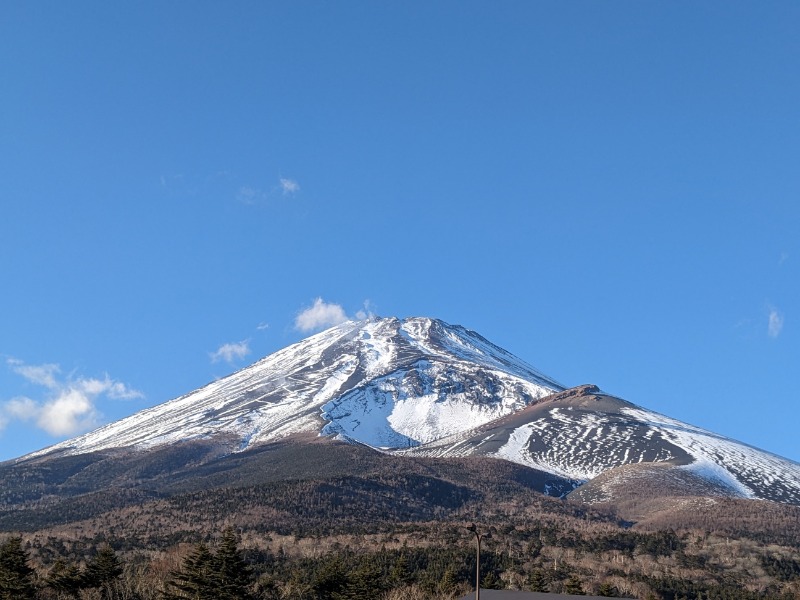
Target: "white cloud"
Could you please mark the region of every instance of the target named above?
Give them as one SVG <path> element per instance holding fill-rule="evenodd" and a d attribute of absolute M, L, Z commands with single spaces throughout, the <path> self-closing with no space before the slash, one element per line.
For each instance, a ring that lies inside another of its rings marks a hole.
<path fill-rule="evenodd" d="M 308 332 L 334 326 L 349 320 L 344 310 L 340 305 L 332 303 L 327 303 L 318 297 L 310 308 L 305 309 L 298 313 L 295 319 L 295 328 L 300 331 L 304 332 Z"/>
<path fill-rule="evenodd" d="M 239 342 L 222 344 L 219 349 L 210 354 L 211 361 L 215 363 L 224 360 L 225 362 L 232 363 L 236 360 L 239 360 L 250 354 L 249 340 L 244 340 Z"/>
<path fill-rule="evenodd" d="M 18 397 L 9 401 L 4 404 L 3 409 L 7 416 L 10 417 L 25 421 L 35 418 L 39 411 L 39 407 L 35 401 L 26 397 Z"/>
<path fill-rule="evenodd" d="M 257 205 L 264 205 L 275 199 L 279 194 L 283 196 L 291 196 L 297 194 L 301 188 L 297 181 L 289 178 L 279 177 L 277 185 L 270 185 L 268 189 L 247 184 L 239 185 L 236 195 L 237 200 L 243 204 L 252 206 Z"/>
<path fill-rule="evenodd" d="M 297 181 L 291 179 L 280 177 L 280 185 L 283 195 L 292 195 L 296 193 L 301 189 Z"/>
<path fill-rule="evenodd" d="M 29 381 L 36 384 L 44 386 L 50 389 L 56 389 L 58 385 L 56 377 L 60 372 L 59 366 L 55 364 L 31 365 L 26 365 L 21 361 L 10 357 L 7 362 L 14 372 L 22 376 Z"/>
<path fill-rule="evenodd" d="M 112 381 L 106 392 L 110 398 L 114 399 L 131 400 L 131 399 L 144 398 L 144 394 L 137 390 L 131 388 L 122 382 Z"/>
<path fill-rule="evenodd" d="M 89 394 L 84 391 L 72 388 L 64 390 L 55 398 L 45 403 L 39 410 L 37 425 L 42 429 L 54 436 L 72 435 L 90 429 L 98 423 L 98 414 Z"/>
<path fill-rule="evenodd" d="M 356 319 L 362 320 L 369 319 L 375 315 L 372 304 L 370 300 L 365 300 L 362 309 L 356 312 Z"/>
<path fill-rule="evenodd" d="M 141 392 L 113 379 L 106 374 L 103 378 L 70 377 L 65 381 L 59 380 L 60 368 L 57 364 L 27 365 L 16 358 L 7 361 L 12 370 L 29 381 L 45 387 L 49 390 L 49 397 L 39 401 L 26 397 L 18 397 L 4 403 L 0 408 L 0 421 L 7 423 L 12 420 L 25 421 L 34 421 L 38 427 L 55 436 L 73 435 L 89 429 L 98 424 L 100 416 L 96 406 L 98 400 L 102 397 L 113 399 L 130 399 L 144 397 Z"/>
<path fill-rule="evenodd" d="M 780 334 L 784 325 L 784 316 L 775 307 L 770 307 L 768 319 L 768 335 L 772 338 L 777 338 Z"/>
<path fill-rule="evenodd" d="M 269 323 L 263 322 L 262 322 L 255 328 L 259 331 L 262 331 L 267 329 L 270 327 Z"/>
<path fill-rule="evenodd" d="M 244 204 L 251 205 L 255 204 L 262 200 L 265 195 L 263 191 L 253 187 L 244 185 L 240 187 L 237 194 L 238 200 Z"/>
<path fill-rule="evenodd" d="M 123 383 L 113 380 L 107 375 L 103 379 L 87 378 L 77 380 L 74 384 L 75 388 L 85 393 L 94 396 L 103 394 L 113 399 L 129 400 L 143 397 L 143 394 L 137 390 L 131 389 Z"/>

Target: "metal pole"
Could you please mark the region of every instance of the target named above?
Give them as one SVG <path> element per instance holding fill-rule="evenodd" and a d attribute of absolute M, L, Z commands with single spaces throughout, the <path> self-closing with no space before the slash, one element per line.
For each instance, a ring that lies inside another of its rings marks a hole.
<path fill-rule="evenodd" d="M 480 600 L 480 546 L 482 538 L 492 538 L 491 531 L 489 531 L 482 535 L 480 534 L 476 525 L 473 522 L 467 529 L 475 534 L 477 543 L 476 566 L 476 592 L 475 596 L 476 600 Z"/>
<path fill-rule="evenodd" d="M 475 534 L 477 539 L 477 545 L 476 568 L 476 600 L 480 600 L 480 547 L 481 537 L 476 530 Z"/>

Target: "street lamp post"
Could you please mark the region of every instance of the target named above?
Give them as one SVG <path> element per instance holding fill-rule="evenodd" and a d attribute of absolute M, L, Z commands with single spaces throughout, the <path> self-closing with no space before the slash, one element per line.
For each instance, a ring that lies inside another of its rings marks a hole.
<path fill-rule="evenodd" d="M 480 600 L 480 548 L 482 539 L 491 539 L 491 532 L 489 531 L 484 534 L 480 534 L 475 524 L 473 522 L 467 529 L 475 534 L 477 543 L 476 566 L 476 594 L 475 596 L 476 600 Z"/>

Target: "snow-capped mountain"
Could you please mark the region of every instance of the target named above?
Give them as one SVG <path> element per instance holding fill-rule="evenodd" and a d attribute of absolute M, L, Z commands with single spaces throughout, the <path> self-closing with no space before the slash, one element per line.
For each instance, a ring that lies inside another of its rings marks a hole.
<path fill-rule="evenodd" d="M 623 483 L 637 481 L 643 486 L 673 482 L 673 493 L 764 499 L 800 505 L 800 464 L 653 412 L 605 394 L 593 385 L 568 389 L 472 331 L 428 318 L 376 318 L 339 325 L 277 352 L 236 373 L 186 395 L 22 458 L 18 462 L 93 453 L 129 454 L 191 442 L 214 443 L 221 455 L 229 455 L 300 435 L 331 438 L 366 445 L 388 454 L 439 458 L 487 456 L 520 464 L 545 474 L 544 491 L 561 494 L 572 489 L 586 502 L 612 501 Z"/>
<path fill-rule="evenodd" d="M 374 318 L 336 326 L 277 352 L 236 373 L 190 393 L 23 458 L 29 458 L 47 453 L 78 454 L 124 448 L 143 449 L 190 440 L 217 438 L 233 452 L 300 433 L 332 435 L 378 448 L 404 448 L 416 446 L 481 425 L 520 409 L 537 400 L 563 388 L 522 361 L 473 332 L 432 319 L 414 318 L 403 320 Z"/>

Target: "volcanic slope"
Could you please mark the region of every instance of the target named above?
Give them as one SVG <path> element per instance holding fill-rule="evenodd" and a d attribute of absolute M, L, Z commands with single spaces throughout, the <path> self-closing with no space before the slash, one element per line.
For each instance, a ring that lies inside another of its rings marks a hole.
<path fill-rule="evenodd" d="M 190 393 L 23 458 L 70 455 L 106 451 L 135 451 L 188 441 L 216 440 L 222 453 L 242 451 L 255 445 L 305 433 L 328 435 L 378 448 L 408 448 L 445 437 L 512 413 L 564 387 L 472 331 L 428 318 L 374 318 L 363 321 L 344 323 L 281 350 L 229 376 Z"/>
<path fill-rule="evenodd" d="M 18 464 L 68 457 L 78 460 L 89 455 L 127 455 L 166 450 L 187 456 L 182 473 L 195 468 L 194 449 L 203 448 L 202 464 L 280 441 L 321 436 L 371 447 L 385 453 L 438 458 L 485 456 L 517 463 L 545 474 L 543 491 L 560 496 L 568 492 L 586 502 L 610 502 L 628 493 L 630 486 L 669 491 L 669 495 L 720 496 L 800 504 L 800 464 L 645 409 L 601 392 L 595 385 L 568 389 L 472 331 L 429 318 L 375 318 L 344 323 L 279 351 L 234 374 L 181 397 L 17 460 Z"/>
<path fill-rule="evenodd" d="M 490 456 L 507 460 L 539 470 L 569 481 L 577 489 L 572 496 L 585 502 L 597 503 L 613 501 L 628 493 L 631 486 L 667 495 L 712 496 L 768 500 L 800 505 L 800 464 L 722 436 L 645 409 L 601 392 L 596 386 L 586 385 L 560 392 L 494 422 L 408 450 L 406 454 L 434 457 Z"/>

